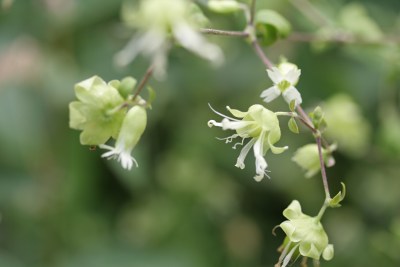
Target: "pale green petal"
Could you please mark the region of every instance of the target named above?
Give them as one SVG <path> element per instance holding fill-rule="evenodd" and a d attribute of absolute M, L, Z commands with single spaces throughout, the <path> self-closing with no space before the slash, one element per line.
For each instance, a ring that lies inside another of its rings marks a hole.
<path fill-rule="evenodd" d="M 279 154 L 283 152 L 288 149 L 288 146 L 282 147 L 277 147 L 272 144 L 271 139 L 271 135 L 272 134 L 268 135 L 268 141 L 269 147 L 270 147 L 272 152 L 275 154 Z"/>
<path fill-rule="evenodd" d="M 321 253 L 313 243 L 306 242 L 302 242 L 301 241 L 299 250 L 301 255 L 312 258 L 318 260 L 319 260 Z"/>
<path fill-rule="evenodd" d="M 283 215 L 288 219 L 291 220 L 300 218 L 304 216 L 304 215 L 302 212 L 301 206 L 298 200 L 293 200 L 289 206 L 283 211 Z"/>
<path fill-rule="evenodd" d="M 228 105 L 227 107 L 226 107 L 231 114 L 237 118 L 243 118 L 249 113 L 247 112 L 243 112 L 239 110 L 230 108 Z"/>
<path fill-rule="evenodd" d="M 334 248 L 332 244 L 328 244 L 328 245 L 324 250 L 322 256 L 324 259 L 328 261 L 332 259 L 334 255 Z"/>
<path fill-rule="evenodd" d="M 74 101 L 69 104 L 69 124 L 70 128 L 81 130 L 84 129 L 84 128 L 86 121 L 84 114 L 82 114 L 82 111 L 84 104 L 78 101 Z"/>
<path fill-rule="evenodd" d="M 280 224 L 281 229 L 285 232 L 285 233 L 292 243 L 293 242 L 297 242 L 301 241 L 297 239 L 297 238 L 293 240 L 292 237 L 295 232 L 296 228 L 292 223 L 293 222 L 287 221 L 285 221 Z"/>

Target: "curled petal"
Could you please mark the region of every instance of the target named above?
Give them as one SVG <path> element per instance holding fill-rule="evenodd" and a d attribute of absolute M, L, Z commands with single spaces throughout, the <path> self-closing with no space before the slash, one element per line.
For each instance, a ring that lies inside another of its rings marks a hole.
<path fill-rule="evenodd" d="M 281 93 L 281 92 L 277 86 L 273 86 L 263 91 L 260 96 L 264 101 L 268 103 L 272 101 L 278 97 Z"/>
<path fill-rule="evenodd" d="M 296 200 L 293 200 L 289 206 L 283 211 L 283 215 L 288 219 L 290 220 L 302 218 L 304 215 L 302 211 L 300 203 Z"/>
<path fill-rule="evenodd" d="M 334 248 L 332 244 L 328 244 L 328 245 L 324 250 L 322 256 L 324 259 L 328 261 L 332 259 L 334 255 Z"/>
<path fill-rule="evenodd" d="M 253 148 L 256 161 L 255 163 L 256 165 L 256 173 L 257 175 L 253 178 L 257 181 L 261 181 L 266 174 L 266 169 L 268 165 L 264 157 L 263 158 L 264 153 L 263 149 L 263 145 L 265 134 L 266 133 L 262 132 L 259 137 L 256 141 Z"/>
<path fill-rule="evenodd" d="M 295 100 L 296 106 L 302 103 L 302 98 L 298 90 L 293 86 L 292 86 L 288 88 L 288 89 L 283 92 L 283 96 L 285 100 L 287 103 L 291 103 L 294 99 Z"/>
<path fill-rule="evenodd" d="M 313 243 L 307 242 L 301 242 L 300 245 L 300 249 L 299 247 L 300 254 L 306 257 L 309 257 L 314 259 L 319 260 L 321 254 L 317 248 Z"/>
<path fill-rule="evenodd" d="M 279 154 L 284 152 L 284 151 L 288 149 L 288 146 L 281 147 L 277 147 L 273 145 L 270 139 L 271 139 L 270 136 L 272 135 L 268 135 L 268 143 L 270 147 L 272 152 L 275 154 Z"/>
<path fill-rule="evenodd" d="M 234 116 L 238 118 L 243 118 L 249 113 L 247 112 L 243 112 L 239 110 L 230 108 L 229 106 L 226 107 L 230 113 Z"/>
<path fill-rule="evenodd" d="M 242 149 L 235 165 L 237 167 L 241 169 L 244 169 L 245 167 L 244 161 L 247 155 L 251 148 L 254 144 L 256 141 L 256 139 L 254 138 L 248 142 Z"/>

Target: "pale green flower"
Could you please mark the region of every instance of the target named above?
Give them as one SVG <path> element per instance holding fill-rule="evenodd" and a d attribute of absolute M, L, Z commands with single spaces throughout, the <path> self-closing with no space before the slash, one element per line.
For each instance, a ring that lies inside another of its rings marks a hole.
<path fill-rule="evenodd" d="M 328 237 L 318 217 L 312 217 L 307 215 L 302 212 L 300 203 L 295 199 L 283 212 L 283 214 L 288 220 L 282 222 L 279 226 L 285 233 L 287 237 L 281 256 L 277 265 L 278 266 L 284 267 L 288 265 L 291 259 L 293 259 L 293 255 L 299 253 L 300 255 L 314 259 L 319 260 L 321 256 L 326 260 L 332 259 L 334 252 L 333 245 L 328 244 Z"/>
<path fill-rule="evenodd" d="M 75 85 L 75 94 L 79 101 L 70 102 L 69 109 L 70 118 L 69 125 L 72 129 L 82 130 L 80 141 L 82 145 L 97 145 L 105 143 L 110 137 L 117 137 L 121 124 L 126 112 L 126 109 L 122 107 L 124 100 L 119 93 L 117 88 L 113 86 L 113 81 L 107 84 L 99 76 L 94 76 Z"/>
<path fill-rule="evenodd" d="M 252 147 L 254 152 L 256 169 L 256 176 L 253 178 L 257 181 L 261 181 L 265 175 L 268 177 L 267 172 L 267 163 L 264 156 L 269 149 L 275 154 L 281 153 L 289 147 L 277 147 L 273 145 L 280 140 L 281 133 L 277 116 L 275 113 L 265 108 L 261 105 L 252 105 L 247 112 L 243 112 L 227 107 L 228 111 L 236 118 L 232 118 L 224 115 L 214 110 L 212 111 L 225 118 L 220 122 L 216 122 L 215 120 L 211 120 L 207 123 L 209 127 L 216 126 L 220 127 L 224 130 L 235 130 L 236 134 L 223 139 L 228 143 L 232 142 L 233 139 L 238 137 L 242 139 L 242 142 L 235 144 L 234 149 L 238 145 L 243 145 L 245 139 L 251 139 L 242 149 L 238 158 L 235 166 L 242 169 L 245 167 L 244 161 L 248 153 Z"/>
<path fill-rule="evenodd" d="M 130 170 L 135 162 L 135 166 L 138 166 L 137 162 L 131 155 L 132 151 L 138 142 L 146 127 L 147 121 L 147 116 L 145 108 L 138 106 L 133 106 L 127 113 L 123 121 L 122 126 L 117 139 L 114 147 L 102 144 L 99 148 L 110 150 L 102 155 L 102 157 L 106 157 L 110 159 L 116 158 L 121 164 L 124 169 Z"/>
<path fill-rule="evenodd" d="M 320 171 L 321 167 L 319 156 L 318 148 L 317 144 L 308 144 L 299 148 L 293 155 L 292 160 L 298 164 L 302 169 L 306 170 L 306 175 L 305 173 L 306 178 L 310 178 Z M 331 157 L 331 152 L 337 148 L 335 144 L 328 149 L 322 148 L 322 154 L 324 162 L 328 167 L 334 165 L 334 160 L 332 156 Z"/>
<path fill-rule="evenodd" d="M 131 39 L 124 49 L 119 52 L 116 56 L 116 60 L 119 65 L 126 65 L 135 59 L 138 54 L 143 54 L 150 57 L 155 68 L 155 75 L 160 78 L 164 76 L 167 63 L 167 54 L 171 46 L 173 40 L 183 47 L 199 56 L 216 64 L 220 64 L 223 59 L 222 50 L 217 46 L 208 42 L 198 30 L 204 20 L 204 16 L 198 8 L 191 1 L 185 0 L 142 0 L 137 8 L 125 5 L 123 11 L 123 17 L 128 26 L 138 29 L 138 33 Z"/>
<path fill-rule="evenodd" d="M 273 67 L 272 70 L 267 69 L 268 75 L 275 85 L 263 91 L 260 96 L 268 103 L 272 101 L 282 94 L 283 97 L 289 105 L 294 99 L 296 106 L 302 103 L 302 99 L 300 93 L 295 87 L 300 77 L 301 71 L 296 65 L 287 62 L 283 62 L 277 67 Z"/>
<path fill-rule="evenodd" d="M 350 156 L 359 157 L 366 154 L 370 144 L 371 127 L 368 122 L 362 114 L 362 110 L 358 104 L 352 100 L 350 96 L 343 94 L 339 94 L 332 97 L 322 105 L 325 112 L 325 119 L 329 127 L 326 130 L 324 134 L 329 138 L 336 141 L 338 144 L 338 150 L 343 152 Z"/>

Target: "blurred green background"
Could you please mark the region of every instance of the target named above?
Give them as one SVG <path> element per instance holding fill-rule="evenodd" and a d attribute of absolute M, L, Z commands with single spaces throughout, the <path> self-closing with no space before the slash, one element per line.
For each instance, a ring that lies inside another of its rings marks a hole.
<path fill-rule="evenodd" d="M 271 230 L 284 220 L 282 210 L 295 198 L 301 202 L 305 213 L 315 216 L 324 200 L 321 178 L 304 179 L 303 171 L 290 160 L 296 148 L 314 140 L 305 128 L 296 136 L 287 130 L 285 117 L 281 121 L 283 136 L 278 145 L 289 145 L 291 149 L 280 155 L 266 154 L 271 178 L 258 183 L 254 181 L 254 158 L 249 154 L 246 170 L 233 167 L 239 152 L 215 138 L 229 136 L 228 132 L 208 128 L 206 122 L 217 117 L 208 107 L 207 102 L 224 114 L 226 105 L 243 110 L 255 103 L 262 103 L 259 94 L 271 84 L 260 61 L 246 42 L 235 38 L 209 37 L 223 48 L 226 58 L 224 67 L 215 69 L 181 48 L 174 48 L 169 58 L 168 79 L 160 82 L 153 80 L 149 83 L 157 90 L 157 98 L 149 115 L 148 127 L 133 154 L 141 166 L 129 172 L 122 169 L 117 162 L 100 159 L 101 151 L 91 151 L 79 144 L 79 132 L 68 128 L 68 103 L 74 100 L 73 84 L 96 74 L 106 80 L 117 79 L 130 75 L 140 79 L 148 65 L 146 58 L 139 58 L 128 67 L 121 70 L 113 65 L 112 56 L 122 48 L 132 34 L 120 23 L 121 0 L 3 0 L 0 20 L 0 266 L 11 267 L 111 267 L 137 266 L 142 267 L 226 267 L 273 266 L 279 256 L 277 249 L 284 237 L 280 229 L 274 237 Z M 303 69 L 298 87 L 302 94 L 306 110 L 320 104 L 326 107 L 333 130 L 328 136 L 338 140 L 337 165 L 328 170 L 332 194 L 340 190 L 340 181 L 346 182 L 348 195 L 340 209 L 328 210 L 323 222 L 337 254 L 331 262 L 323 262 L 323 266 L 400 266 L 400 45 L 387 40 L 400 37 L 400 4 L 399 0 L 359 1 L 374 24 L 351 14 L 354 1 L 311 1 L 333 21 L 333 25 L 352 32 L 364 41 L 351 45 L 280 41 L 265 50 L 275 63 L 283 55 Z M 320 32 L 319 27 L 306 18 L 290 1 L 258 1 L 258 8 L 273 8 L 287 17 L 296 32 Z M 239 15 L 218 16 L 205 11 L 216 29 L 243 29 L 243 17 Z M 274 110 L 288 110 L 280 98 L 268 107 Z"/>

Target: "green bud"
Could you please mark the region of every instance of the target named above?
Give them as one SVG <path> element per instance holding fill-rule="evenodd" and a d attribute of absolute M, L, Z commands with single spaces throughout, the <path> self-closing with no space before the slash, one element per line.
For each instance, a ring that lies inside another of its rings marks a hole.
<path fill-rule="evenodd" d="M 239 3 L 233 0 L 212 0 L 208 1 L 208 8 L 213 11 L 215 12 L 222 13 L 230 13 L 238 11 L 242 9 L 242 5 Z"/>
<path fill-rule="evenodd" d="M 110 150 L 102 155 L 101 157 L 116 158 L 120 161 L 123 168 L 130 170 L 135 162 L 136 166 L 138 166 L 136 160 L 131 156 L 131 152 L 134 148 L 138 142 L 146 127 L 147 121 L 147 116 L 145 108 L 138 106 L 133 106 L 127 113 L 124 119 L 114 147 L 106 145 L 100 145 L 100 148 Z"/>
<path fill-rule="evenodd" d="M 297 150 L 292 158 L 292 160 L 298 164 L 301 168 L 307 171 L 305 175 L 307 179 L 310 178 L 320 171 L 321 167 L 319 157 L 318 146 L 315 144 L 307 144 Z M 331 157 L 331 152 L 335 149 L 334 145 L 330 147 L 329 151 L 323 148 L 322 149 L 322 153 L 325 164 L 332 160 Z"/>
<path fill-rule="evenodd" d="M 137 80 L 132 77 L 124 77 L 126 78 L 122 79 L 118 87 L 117 88 L 119 92 L 124 99 L 127 99 L 130 94 L 132 93 L 137 83 Z"/>
<path fill-rule="evenodd" d="M 99 77 L 94 76 L 75 85 L 75 93 L 79 101 L 70 102 L 69 109 L 70 119 L 69 124 L 72 129 L 82 130 L 80 141 L 82 145 L 97 145 L 105 143 L 110 137 L 116 138 L 126 111 L 122 106 L 124 101 L 113 85 L 107 84 Z"/>

